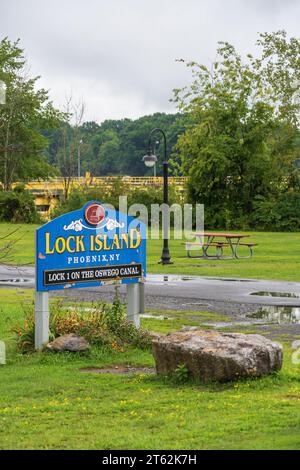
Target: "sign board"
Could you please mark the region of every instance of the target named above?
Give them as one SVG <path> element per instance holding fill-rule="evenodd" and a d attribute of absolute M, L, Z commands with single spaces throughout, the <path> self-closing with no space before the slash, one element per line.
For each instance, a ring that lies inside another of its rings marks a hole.
<path fill-rule="evenodd" d="M 144 223 L 134 218 L 109 208 L 96 201 L 91 201 L 81 209 L 61 216 L 45 224 L 36 231 L 36 290 L 40 292 L 61 289 L 94 286 L 99 286 L 111 281 L 118 281 L 122 283 L 135 283 L 146 276 L 146 228 Z"/>
<path fill-rule="evenodd" d="M 146 227 L 144 223 L 97 201 L 90 201 L 81 209 L 63 215 L 47 223 L 36 230 L 36 290 L 35 313 L 35 349 L 41 349 L 49 340 L 49 291 L 83 287 L 100 286 L 109 283 L 116 283 L 127 284 L 127 319 L 139 326 L 139 314 L 143 312 L 144 306 L 144 286 L 143 282 L 146 276 Z"/>

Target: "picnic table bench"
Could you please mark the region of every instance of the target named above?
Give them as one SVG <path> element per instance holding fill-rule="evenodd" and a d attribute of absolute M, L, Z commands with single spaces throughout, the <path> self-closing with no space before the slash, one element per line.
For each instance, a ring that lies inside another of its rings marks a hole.
<path fill-rule="evenodd" d="M 237 234 L 213 232 L 196 232 L 194 235 L 199 238 L 199 242 L 186 242 L 185 244 L 188 257 L 200 259 L 232 259 L 251 258 L 253 255 L 253 248 L 258 245 L 253 242 L 244 242 L 243 239 L 250 236 L 245 234 Z M 240 256 L 238 252 L 239 247 L 247 247 L 249 250 L 249 255 L 245 256 Z M 224 248 L 230 248 L 231 255 L 227 256 L 224 256 Z M 190 251 L 197 251 L 198 247 L 200 250 L 200 254 L 192 255 Z M 215 253 L 213 254 L 208 252 L 211 248 L 215 248 Z"/>

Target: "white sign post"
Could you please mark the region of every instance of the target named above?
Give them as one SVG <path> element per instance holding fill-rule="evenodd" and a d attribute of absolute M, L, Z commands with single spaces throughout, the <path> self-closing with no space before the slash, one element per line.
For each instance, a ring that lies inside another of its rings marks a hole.
<path fill-rule="evenodd" d="M 41 292 L 37 291 L 35 297 L 35 350 L 41 350 L 49 341 L 49 292 Z"/>
<path fill-rule="evenodd" d="M 140 327 L 140 314 L 144 313 L 145 309 L 144 304 L 144 283 L 140 282 L 141 283 L 127 284 L 126 288 L 127 300 L 127 320 L 134 323 L 136 327 Z"/>

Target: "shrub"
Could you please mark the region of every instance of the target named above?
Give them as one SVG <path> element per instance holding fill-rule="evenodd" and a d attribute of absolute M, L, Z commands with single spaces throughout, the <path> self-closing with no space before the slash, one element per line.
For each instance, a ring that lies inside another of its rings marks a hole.
<path fill-rule="evenodd" d="M 88 311 L 85 311 L 84 307 L 76 306 L 63 311 L 61 303 L 56 303 L 50 316 L 50 327 L 51 337 L 54 338 L 67 334 L 74 333 L 77 335 L 85 337 L 91 344 L 104 345 L 109 345 L 116 339 L 107 331 L 104 313 L 105 305 L 100 304 Z"/>
<path fill-rule="evenodd" d="M 261 197 L 257 197 L 254 204 L 254 211 L 252 215 L 252 224 L 261 229 L 265 230 L 288 231 L 298 231 L 300 228 L 300 194 L 293 192 L 288 192 L 281 195 L 276 199 L 271 200 Z"/>
<path fill-rule="evenodd" d="M 126 345 L 130 345 L 144 349 L 151 346 L 151 336 L 147 331 L 137 327 L 126 320 L 124 306 L 118 299 L 112 304 L 102 303 L 95 305 L 88 309 L 80 305 L 64 309 L 61 301 L 52 305 L 50 311 L 50 341 L 65 334 L 74 333 L 85 338 L 92 344 L 99 346 L 105 346 L 113 349 L 120 350 Z M 22 352 L 29 352 L 34 350 L 34 333 L 35 329 L 34 312 L 33 306 L 24 310 L 25 316 L 24 321 L 15 325 L 12 330 L 16 338 L 18 349 Z"/>
<path fill-rule="evenodd" d="M 125 184 L 124 184 L 121 178 L 117 178 L 113 187 L 96 186 L 92 188 L 88 187 L 82 188 L 76 188 L 71 191 L 69 195 L 68 199 L 59 201 L 59 203 L 54 209 L 51 214 L 52 219 L 57 217 L 68 212 L 80 209 L 84 204 L 91 200 L 97 200 L 102 201 L 108 204 L 112 204 L 118 210 L 119 202 L 119 195 L 127 195 L 131 189 Z"/>
<path fill-rule="evenodd" d="M 211 229 L 230 230 L 234 229 L 245 230 L 254 229 L 270 231 L 298 231 L 300 228 L 300 194 L 292 190 L 285 193 L 280 194 L 275 197 L 270 197 L 256 196 L 253 202 L 253 211 L 248 213 L 243 213 L 241 209 L 237 204 L 235 208 L 231 209 L 220 201 L 218 210 L 212 206 L 205 206 L 205 229 Z"/>
<path fill-rule="evenodd" d="M 20 351 L 25 353 L 34 350 L 35 334 L 35 322 L 34 315 L 31 311 L 31 313 L 26 313 L 23 323 L 19 323 L 12 327 L 12 331 L 16 337 L 17 346 Z"/>
<path fill-rule="evenodd" d="M 182 384 L 187 382 L 190 378 L 190 374 L 185 364 L 179 364 L 175 370 L 173 374 L 172 378 L 175 383 Z"/>
<path fill-rule="evenodd" d="M 144 204 L 147 208 L 149 215 L 151 208 L 151 204 L 162 204 L 163 200 L 163 189 L 160 187 L 157 188 L 153 187 L 131 188 L 127 185 L 123 183 L 121 179 L 117 179 L 113 188 L 98 187 L 81 189 L 76 189 L 71 192 L 68 199 L 60 202 L 56 208 L 52 212 L 51 217 L 54 218 L 68 212 L 80 209 L 84 204 L 91 200 L 98 200 L 114 206 L 117 211 L 119 208 L 119 196 L 127 196 L 128 200 L 127 199 L 128 208 L 134 204 Z M 169 204 L 177 203 L 180 204 L 182 203 L 180 196 L 174 187 L 169 187 Z"/>
<path fill-rule="evenodd" d="M 124 305 L 120 301 L 118 297 L 112 305 L 111 308 L 107 309 L 104 313 L 108 330 L 122 343 L 127 343 L 142 349 L 146 349 L 151 346 L 152 338 L 148 331 L 141 328 L 138 328 L 132 323 L 127 320 L 125 314 L 125 309 Z"/>
<path fill-rule="evenodd" d="M 17 185 L 13 190 L 9 191 L 0 191 L 0 221 L 4 222 L 21 223 L 34 223 L 39 221 L 35 206 L 34 199 L 31 193 L 25 189 L 23 185 Z"/>

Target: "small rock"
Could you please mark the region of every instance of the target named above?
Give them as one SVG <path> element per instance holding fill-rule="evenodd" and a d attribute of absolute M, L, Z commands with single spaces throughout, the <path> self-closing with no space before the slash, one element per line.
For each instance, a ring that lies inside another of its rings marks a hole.
<path fill-rule="evenodd" d="M 281 369 L 283 354 L 281 345 L 273 342 L 258 334 L 223 333 L 210 330 L 189 330 L 185 329 L 153 340 L 153 353 L 155 360 L 157 373 L 166 375 L 174 372 L 179 365 L 185 364 L 191 375 L 204 381 L 226 381 L 235 380 L 241 377 L 259 377 Z"/>
<path fill-rule="evenodd" d="M 80 352 L 88 350 L 90 346 L 86 339 L 84 337 L 78 336 L 73 333 L 61 336 L 57 338 L 52 342 L 47 344 L 47 349 L 56 352 L 70 351 L 73 352 Z"/>

